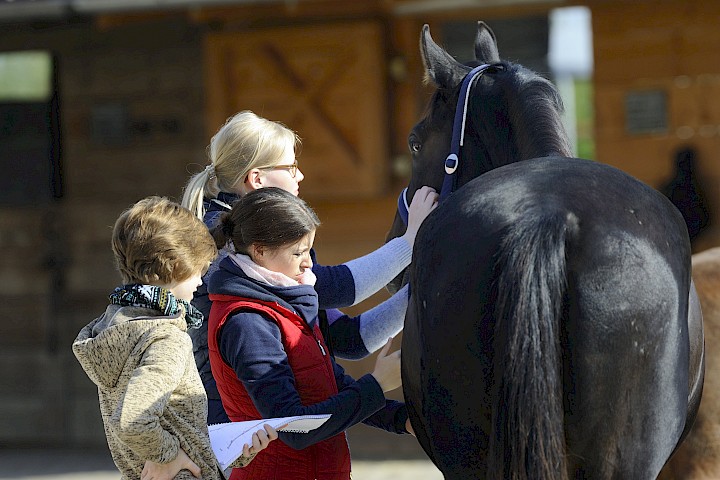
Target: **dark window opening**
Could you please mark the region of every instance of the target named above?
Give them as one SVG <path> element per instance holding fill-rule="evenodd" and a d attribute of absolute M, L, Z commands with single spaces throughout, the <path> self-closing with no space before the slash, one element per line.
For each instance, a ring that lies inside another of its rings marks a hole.
<path fill-rule="evenodd" d="M 51 53 L 44 51 L 0 52 L 0 172 L 0 206 L 37 206 L 49 203 L 62 196 L 62 177 L 60 167 L 60 135 L 55 63 Z"/>

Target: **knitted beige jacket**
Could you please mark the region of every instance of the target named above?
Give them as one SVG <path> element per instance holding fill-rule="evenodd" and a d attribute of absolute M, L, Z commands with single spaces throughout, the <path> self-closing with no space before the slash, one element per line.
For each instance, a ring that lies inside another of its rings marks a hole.
<path fill-rule="evenodd" d="M 159 312 L 146 308 L 109 305 L 103 315 L 82 329 L 73 344 L 73 352 L 89 377 L 98 387 L 101 414 L 110 451 L 123 479 L 139 479 L 146 460 L 164 464 L 176 458 L 180 447 L 201 468 L 203 479 L 222 480 L 210 443 L 206 424 L 207 412 L 207 398 L 194 361 L 190 337 L 186 334 L 186 323 L 183 316 L 158 316 Z M 174 478 L 183 480 L 195 478 L 186 469 Z M 241 456 L 233 467 L 246 465 L 249 460 Z"/>

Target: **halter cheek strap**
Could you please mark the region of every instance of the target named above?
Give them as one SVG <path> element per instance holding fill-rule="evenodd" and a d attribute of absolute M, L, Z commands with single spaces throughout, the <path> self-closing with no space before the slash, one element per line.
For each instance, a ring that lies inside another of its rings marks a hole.
<path fill-rule="evenodd" d="M 450 148 L 450 152 L 445 161 L 445 176 L 440 194 L 440 201 L 444 200 L 447 196 L 455 190 L 457 179 L 455 173 L 459 165 L 460 150 L 464 143 L 464 136 L 466 123 L 468 102 L 470 90 L 476 79 L 486 71 L 492 65 L 488 64 L 484 64 L 474 68 L 467 74 L 463 80 L 458 98 L 454 119 L 452 136 Z"/>
<path fill-rule="evenodd" d="M 407 200 L 407 193 L 408 187 L 405 187 L 401 192 L 398 198 L 398 207 L 397 211 L 406 226 L 408 224 L 409 206 Z"/>
<path fill-rule="evenodd" d="M 450 148 L 450 152 L 445 161 L 445 175 L 439 197 L 440 201 L 444 200 L 448 195 L 454 191 L 457 183 L 457 178 L 455 173 L 459 165 L 460 150 L 464 143 L 464 136 L 467 114 L 467 109 L 470 90 L 476 79 L 490 68 L 496 68 L 500 65 L 492 64 L 484 64 L 472 69 L 463 79 L 456 107 L 453 126 L 453 130 Z M 408 215 L 407 186 L 400 194 L 398 200 L 398 213 L 407 226 L 408 221 Z"/>

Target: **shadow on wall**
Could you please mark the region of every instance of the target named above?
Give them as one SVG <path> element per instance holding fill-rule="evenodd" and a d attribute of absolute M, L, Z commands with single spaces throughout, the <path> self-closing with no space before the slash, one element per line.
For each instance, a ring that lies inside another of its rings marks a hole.
<path fill-rule="evenodd" d="M 675 177 L 659 189 L 677 207 L 686 222 L 691 243 L 695 244 L 695 239 L 710 226 L 710 215 L 704 192 L 700 181 L 695 160 L 696 152 L 694 147 L 681 147 L 676 153 L 675 164 Z"/>

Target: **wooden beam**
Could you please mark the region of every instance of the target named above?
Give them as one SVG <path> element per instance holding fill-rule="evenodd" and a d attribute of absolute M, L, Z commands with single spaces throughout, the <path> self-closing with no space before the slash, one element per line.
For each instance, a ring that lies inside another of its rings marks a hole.
<path fill-rule="evenodd" d="M 94 24 L 98 30 L 108 30 L 129 25 L 152 22 L 173 18 L 177 19 L 181 19 L 186 16 L 185 12 L 176 10 L 166 10 L 162 11 L 140 11 L 131 13 L 113 14 L 103 14 L 97 15 L 94 19 Z"/>
<path fill-rule="evenodd" d="M 217 26 L 231 27 L 238 25 L 244 26 L 251 25 L 273 25 L 293 20 L 340 19 L 364 17 L 389 14 L 392 8 L 392 0 L 369 0 L 357 1 L 335 0 L 307 0 L 274 4 L 262 4 L 198 8 L 190 13 L 192 20 L 198 23 L 205 23 Z"/>

